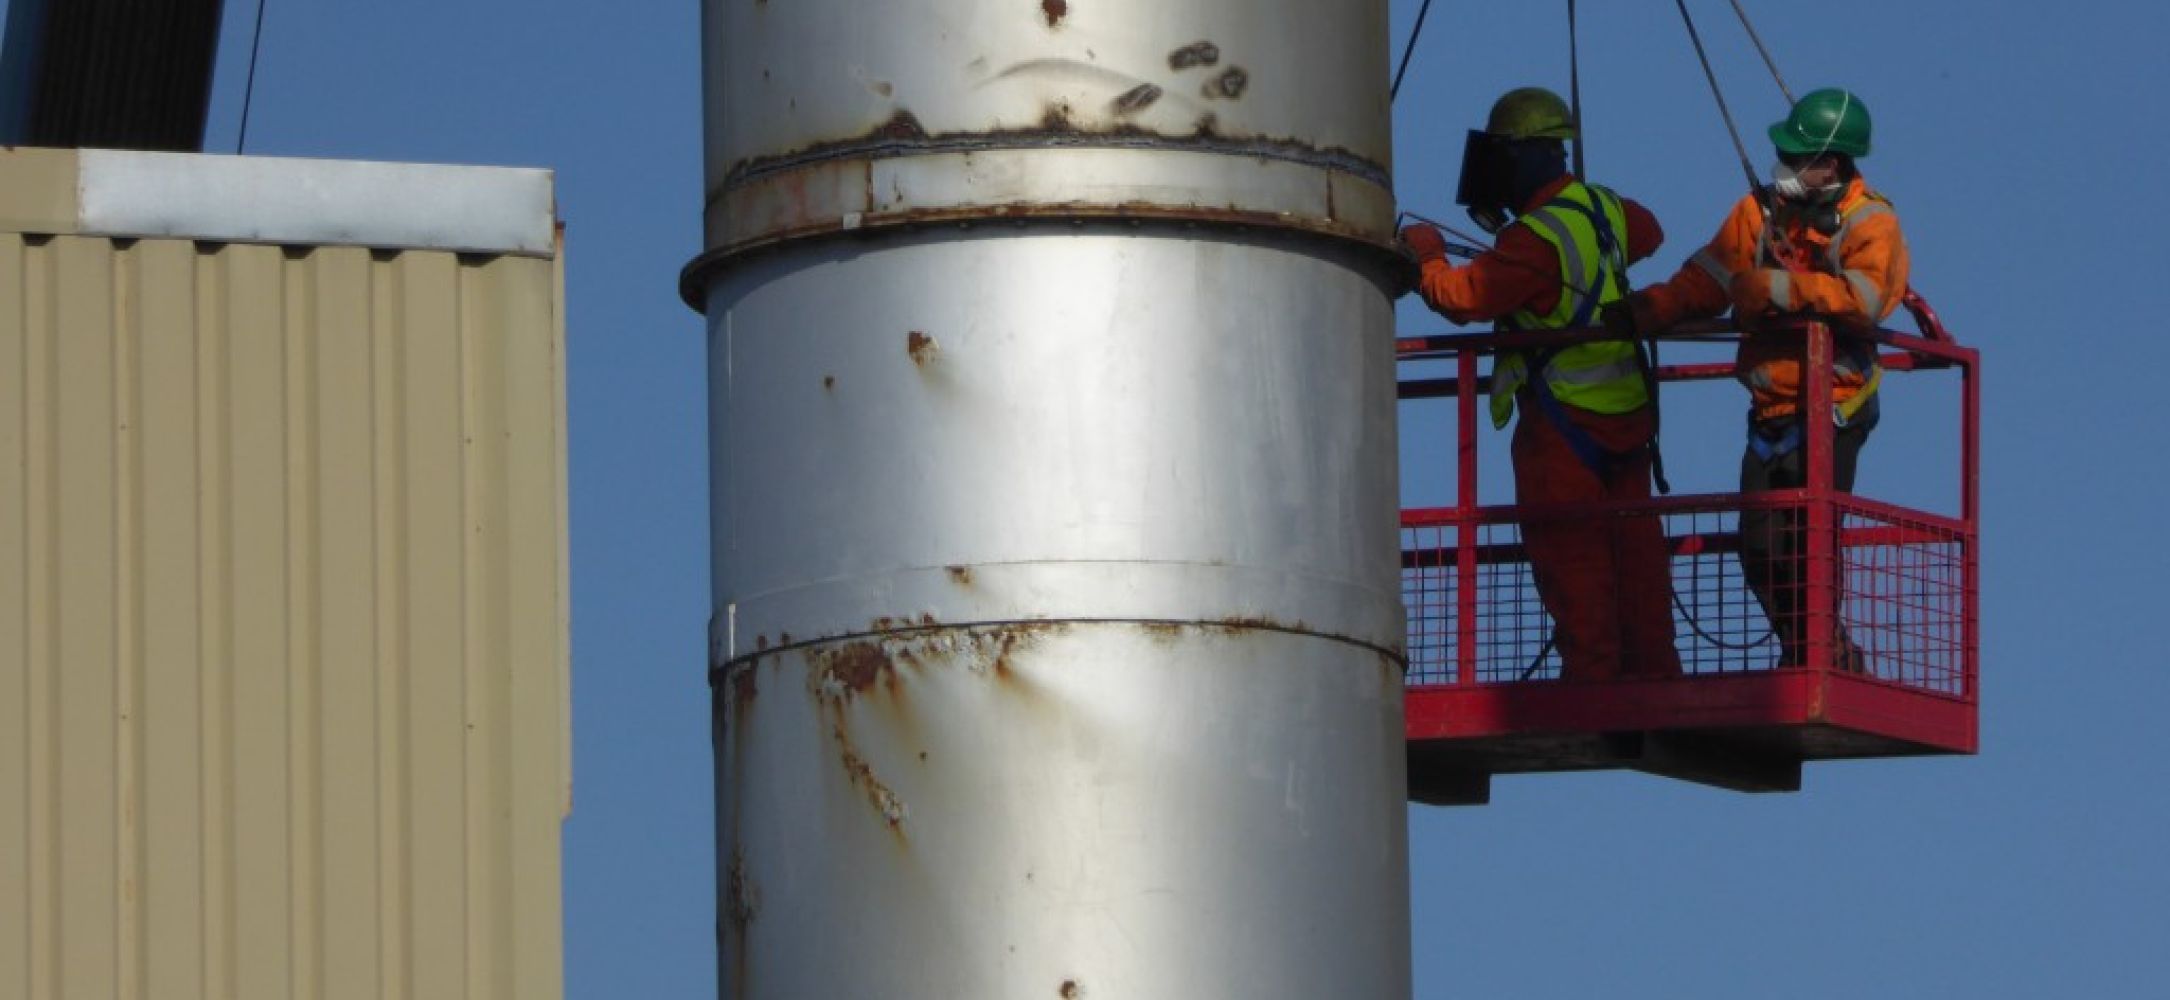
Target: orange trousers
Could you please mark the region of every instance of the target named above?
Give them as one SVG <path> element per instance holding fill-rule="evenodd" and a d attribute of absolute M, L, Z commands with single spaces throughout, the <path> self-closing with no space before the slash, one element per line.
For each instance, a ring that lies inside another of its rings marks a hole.
<path fill-rule="evenodd" d="M 1674 676 L 1680 673 L 1671 607 L 1670 552 L 1659 517 L 1594 515 L 1526 522 L 1521 531 L 1539 596 L 1554 624 L 1563 680 Z M 1543 402 L 1524 395 L 1512 443 L 1517 499 L 1520 504 L 1623 502 L 1651 497 L 1651 457 L 1645 445 L 1655 431 L 1655 417 L 1648 407 L 1627 414 L 1603 415 L 1562 404 L 1561 411 L 1612 457 L 1602 476 L 1582 460 L 1545 411 Z"/>

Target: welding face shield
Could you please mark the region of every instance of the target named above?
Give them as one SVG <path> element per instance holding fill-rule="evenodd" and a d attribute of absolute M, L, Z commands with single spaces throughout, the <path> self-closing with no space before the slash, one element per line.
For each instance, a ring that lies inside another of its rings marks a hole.
<path fill-rule="evenodd" d="M 1566 172 L 1565 150 L 1561 141 L 1550 139 L 1515 139 L 1484 131 L 1470 130 L 1466 140 L 1456 199 L 1475 223 L 1489 233 L 1496 233 L 1541 189 Z"/>
<path fill-rule="evenodd" d="M 1467 134 L 1455 199 L 1457 204 L 1464 206 L 1472 220 L 1487 233 L 1496 233 L 1506 224 L 1512 176 L 1512 163 L 1509 151 L 1510 140 L 1485 131 L 1471 129 Z"/>

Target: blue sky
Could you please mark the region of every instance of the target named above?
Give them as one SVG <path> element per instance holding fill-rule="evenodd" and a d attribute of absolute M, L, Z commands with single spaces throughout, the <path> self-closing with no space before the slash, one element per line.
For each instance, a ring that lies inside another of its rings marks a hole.
<path fill-rule="evenodd" d="M 1414 810 L 1410 822 L 1417 996 L 2108 997 L 2150 994 L 2170 975 L 2170 774 L 2158 734 L 2170 692 L 2158 628 L 2165 600 L 2166 419 L 2158 400 L 2166 201 L 2149 182 L 2170 156 L 2169 73 L 2159 51 L 2170 17 L 2158 4 L 1833 0 L 1818 5 L 1749 3 L 1791 84 L 1855 88 L 1875 111 L 1877 147 L 1864 169 L 1898 204 L 1914 253 L 1914 278 L 1959 335 L 1986 353 L 1983 753 L 1976 758 L 1814 766 L 1800 795 L 1747 797 L 1630 774 L 1502 779 L 1483 809 Z M 568 230 L 576 806 L 565 832 L 569 996 L 703 998 L 713 993 L 710 759 L 702 657 L 707 603 L 703 325 L 674 295 L 677 269 L 699 249 L 698 5 L 692 0 L 376 0 L 368 4 L 272 0 L 250 127 L 250 153 L 552 166 Z M 1583 4 L 1583 70 L 1591 175 L 1656 210 L 1670 238 L 1637 282 L 1659 280 L 1706 238 L 1741 187 L 1738 167 L 1670 3 Z M 1398 191 L 1407 206 L 1448 219 L 1461 136 L 1505 87 L 1567 83 L 1564 3 L 1477 4 L 1437 2 L 1396 113 Z M 1892 409 L 1863 463 L 1861 492 L 1929 506 L 1950 502 L 1949 386 L 1921 379 L 1894 385 Z M 1738 400 L 1721 387 L 1668 412 L 1668 451 L 1682 490 L 1723 489 L 1738 451 Z M 1692 2 L 1759 167 L 1770 158 L 1758 135 L 1784 108 L 1725 3 Z M 252 3 L 231 0 L 209 145 L 233 149 Z M 1404 430 L 1409 497 L 1437 495 L 1440 423 Z M 1438 332 L 1444 324 L 1405 301 L 1404 332 Z M 1417 4 L 1394 2 L 1397 47 Z"/>

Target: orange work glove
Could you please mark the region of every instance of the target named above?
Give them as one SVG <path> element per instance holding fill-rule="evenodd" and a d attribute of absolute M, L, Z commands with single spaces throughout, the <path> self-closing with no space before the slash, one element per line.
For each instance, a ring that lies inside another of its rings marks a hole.
<path fill-rule="evenodd" d="M 1791 301 L 1774 301 L 1774 278 L 1787 278 L 1786 272 L 1766 268 L 1744 271 L 1734 277 L 1729 288 L 1735 322 L 1744 329 L 1749 329 L 1766 314 L 1774 310 L 1783 311 L 1790 309 Z"/>
<path fill-rule="evenodd" d="M 1429 224 L 1419 223 L 1403 228 L 1400 233 L 1401 242 L 1407 247 L 1420 263 L 1446 259 L 1445 240 L 1439 229 Z"/>

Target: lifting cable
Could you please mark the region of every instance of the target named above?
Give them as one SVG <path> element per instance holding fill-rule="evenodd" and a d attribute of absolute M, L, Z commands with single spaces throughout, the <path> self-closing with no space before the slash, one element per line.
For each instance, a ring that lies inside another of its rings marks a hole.
<path fill-rule="evenodd" d="M 1573 173 L 1577 181 L 1586 183 L 1584 144 L 1585 131 L 1583 124 L 1579 85 L 1579 56 L 1577 22 L 1577 0 L 1567 0 L 1567 14 L 1570 48 L 1570 118 L 1574 127 L 1572 144 L 1573 162 Z"/>
<path fill-rule="evenodd" d="M 269 0 L 258 0 L 247 74 L 235 155 L 244 154 L 246 138 L 263 28 L 265 7 Z"/>
<path fill-rule="evenodd" d="M 1748 35 L 1769 71 L 1788 105 L 1795 103 L 1794 98 L 1775 63 L 1739 0 L 1731 0 L 1731 4 Z"/>
<path fill-rule="evenodd" d="M 1684 0 L 1675 0 L 1678 8 L 1748 182 L 1751 196 L 1761 210 L 1765 232 L 1771 235 L 1770 246 L 1778 260 L 1789 270 L 1796 269 L 1795 256 L 1786 235 L 1773 222 L 1772 199 L 1768 190 L 1759 178 L 1743 144 L 1698 32 Z M 1753 28 L 1742 11 L 1743 21 L 1753 36 Z M 1776 80 L 1775 64 L 1770 64 Z"/>
<path fill-rule="evenodd" d="M 1404 51 L 1390 88 L 1390 104 L 1396 99 L 1409 65 L 1431 4 L 1432 0 L 1423 0 L 1409 39 L 1405 46 Z"/>
<path fill-rule="evenodd" d="M 1721 115 L 1737 154 L 1750 188 L 1758 198 L 1759 202 L 1763 200 L 1763 187 L 1743 143 L 1691 15 L 1684 0 L 1675 1 Z"/>

